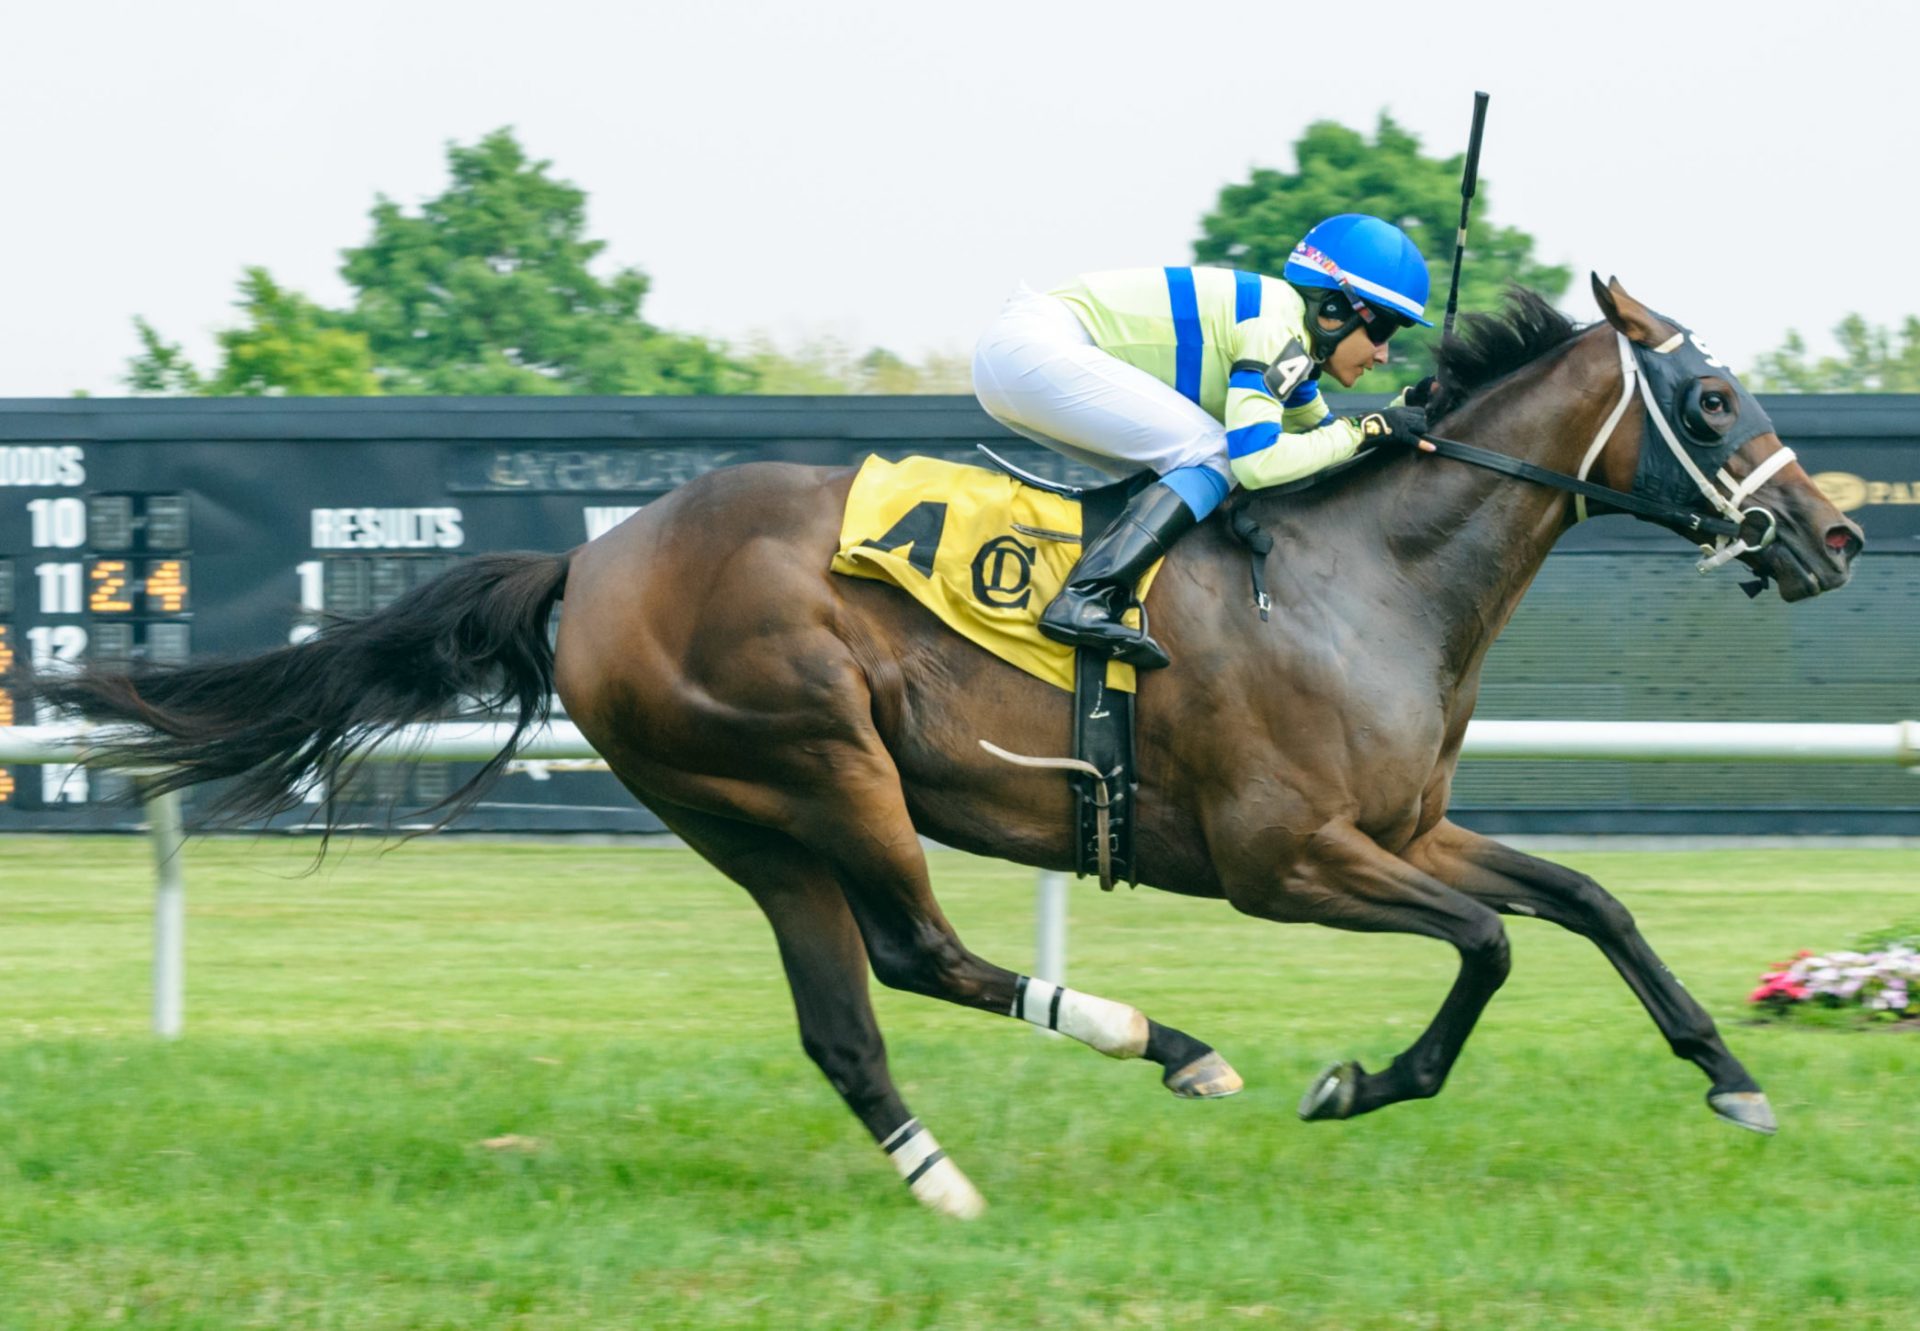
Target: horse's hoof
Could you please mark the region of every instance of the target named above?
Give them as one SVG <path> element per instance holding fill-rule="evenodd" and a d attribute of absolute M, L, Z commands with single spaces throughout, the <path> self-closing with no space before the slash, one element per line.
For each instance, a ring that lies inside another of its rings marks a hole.
<path fill-rule="evenodd" d="M 1710 1092 L 1707 1098 L 1711 1109 L 1721 1119 L 1738 1127 L 1767 1136 L 1777 1133 L 1777 1122 L 1766 1095 L 1759 1091 L 1740 1092 Z"/>
<path fill-rule="evenodd" d="M 1177 1096 L 1184 1098 L 1218 1098 L 1235 1094 L 1244 1089 L 1243 1079 L 1217 1052 L 1211 1050 L 1163 1078 L 1163 1084 Z"/>
<path fill-rule="evenodd" d="M 1333 1064 L 1316 1079 L 1300 1103 L 1298 1112 L 1301 1119 L 1307 1121 L 1344 1119 L 1350 1116 L 1360 1080 L 1365 1074 L 1358 1062 Z"/>
<path fill-rule="evenodd" d="M 970 1220 L 978 1218 L 987 1207 L 984 1199 L 967 1178 L 949 1159 L 942 1158 L 908 1185 L 915 1198 L 934 1211 L 957 1219 Z"/>

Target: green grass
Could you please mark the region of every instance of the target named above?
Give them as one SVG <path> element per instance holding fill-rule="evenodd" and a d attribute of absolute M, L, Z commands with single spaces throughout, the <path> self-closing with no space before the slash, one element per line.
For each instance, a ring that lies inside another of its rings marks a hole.
<path fill-rule="evenodd" d="M 139 841 L 14 838 L 0 843 L 0 1327 L 339 1328 L 861 1327 L 1778 1328 L 1913 1326 L 1920 1295 L 1912 1246 L 1920 1227 L 1920 1035 L 1742 1026 L 1742 997 L 1764 964 L 1920 913 L 1920 853 L 1893 851 L 1563 855 L 1615 888 L 1774 1098 L 1783 1132 L 1765 1141 L 1714 1122 L 1697 1071 L 1674 1058 L 1597 952 L 1547 925 L 1514 921 L 1514 969 L 1441 1097 L 1344 1124 L 1299 1124 L 1293 1105 L 1316 1069 L 1336 1056 L 1383 1064 L 1432 1014 L 1453 970 L 1440 945 L 1261 924 L 1213 903 L 1081 886 L 1074 897 L 1069 979 L 1213 1041 L 1248 1079 L 1246 1094 L 1217 1104 L 1174 1101 L 1147 1064 L 1118 1064 L 1006 1021 L 884 991 L 876 994 L 902 1093 L 989 1198 L 988 1218 L 969 1227 L 920 1211 L 799 1049 L 770 934 L 746 897 L 687 853 L 419 842 L 382 856 L 363 844 L 306 877 L 311 846 L 275 840 L 190 845 L 187 1036 L 168 1046 L 146 1034 L 151 866 Z M 1032 873 L 951 854 L 934 857 L 943 902 L 975 949 L 1018 969 L 1031 959 Z M 534 1140 L 528 1151 L 480 1145 L 508 1133 Z"/>

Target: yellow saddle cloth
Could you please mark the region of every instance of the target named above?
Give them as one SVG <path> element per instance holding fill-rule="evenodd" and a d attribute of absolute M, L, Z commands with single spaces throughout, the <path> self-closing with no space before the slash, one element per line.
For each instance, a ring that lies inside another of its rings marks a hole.
<path fill-rule="evenodd" d="M 1082 548 L 1081 506 L 1077 501 L 1020 483 L 1002 472 L 915 456 L 896 463 L 870 456 L 857 475 L 844 511 L 838 550 L 830 566 L 835 573 L 891 583 L 908 592 L 953 630 L 1027 673 L 1069 692 L 1073 690 L 1074 649 L 1039 635 L 1036 619 L 1062 587 Z M 1122 662 L 1108 663 L 1107 687 L 1134 692 L 1135 668 Z M 1142 578 L 1136 594 L 1144 598 L 1161 564 L 1157 561 Z M 1138 627 L 1137 609 L 1125 618 Z"/>

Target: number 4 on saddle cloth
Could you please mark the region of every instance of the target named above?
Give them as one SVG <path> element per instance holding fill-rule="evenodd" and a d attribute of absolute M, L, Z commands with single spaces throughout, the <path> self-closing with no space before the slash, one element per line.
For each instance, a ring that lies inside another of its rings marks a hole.
<path fill-rule="evenodd" d="M 1133 713 L 1135 669 L 1126 664 L 1051 641 L 1037 631 L 1038 616 L 1064 585 L 1079 555 L 1083 531 L 1099 532 L 1123 507 L 1136 482 L 1124 482 L 1074 495 L 1027 485 L 1006 473 L 919 456 L 892 462 L 873 456 L 863 464 L 848 496 L 832 572 L 894 584 L 915 598 L 947 626 L 1025 673 L 1074 694 L 1073 763 L 1048 762 L 1072 770 L 1077 809 L 1076 870 L 1097 875 L 1106 889 L 1117 879 L 1134 882 L 1133 811 L 1136 793 Z M 1144 598 L 1161 564 L 1157 562 L 1141 577 L 1135 599 Z M 1138 628 L 1140 611 L 1135 607 L 1124 621 Z"/>

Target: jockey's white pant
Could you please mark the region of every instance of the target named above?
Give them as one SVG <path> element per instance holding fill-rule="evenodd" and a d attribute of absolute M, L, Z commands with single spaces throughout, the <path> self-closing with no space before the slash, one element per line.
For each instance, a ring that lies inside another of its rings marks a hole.
<path fill-rule="evenodd" d="M 1231 485 L 1224 425 L 1168 384 L 1100 349 L 1065 300 L 1020 286 L 976 344 L 972 368 L 973 386 L 982 405 L 996 420 L 1032 440 L 1119 478 L 1147 469 L 1161 475 L 1186 467 L 1205 467 Z"/>

